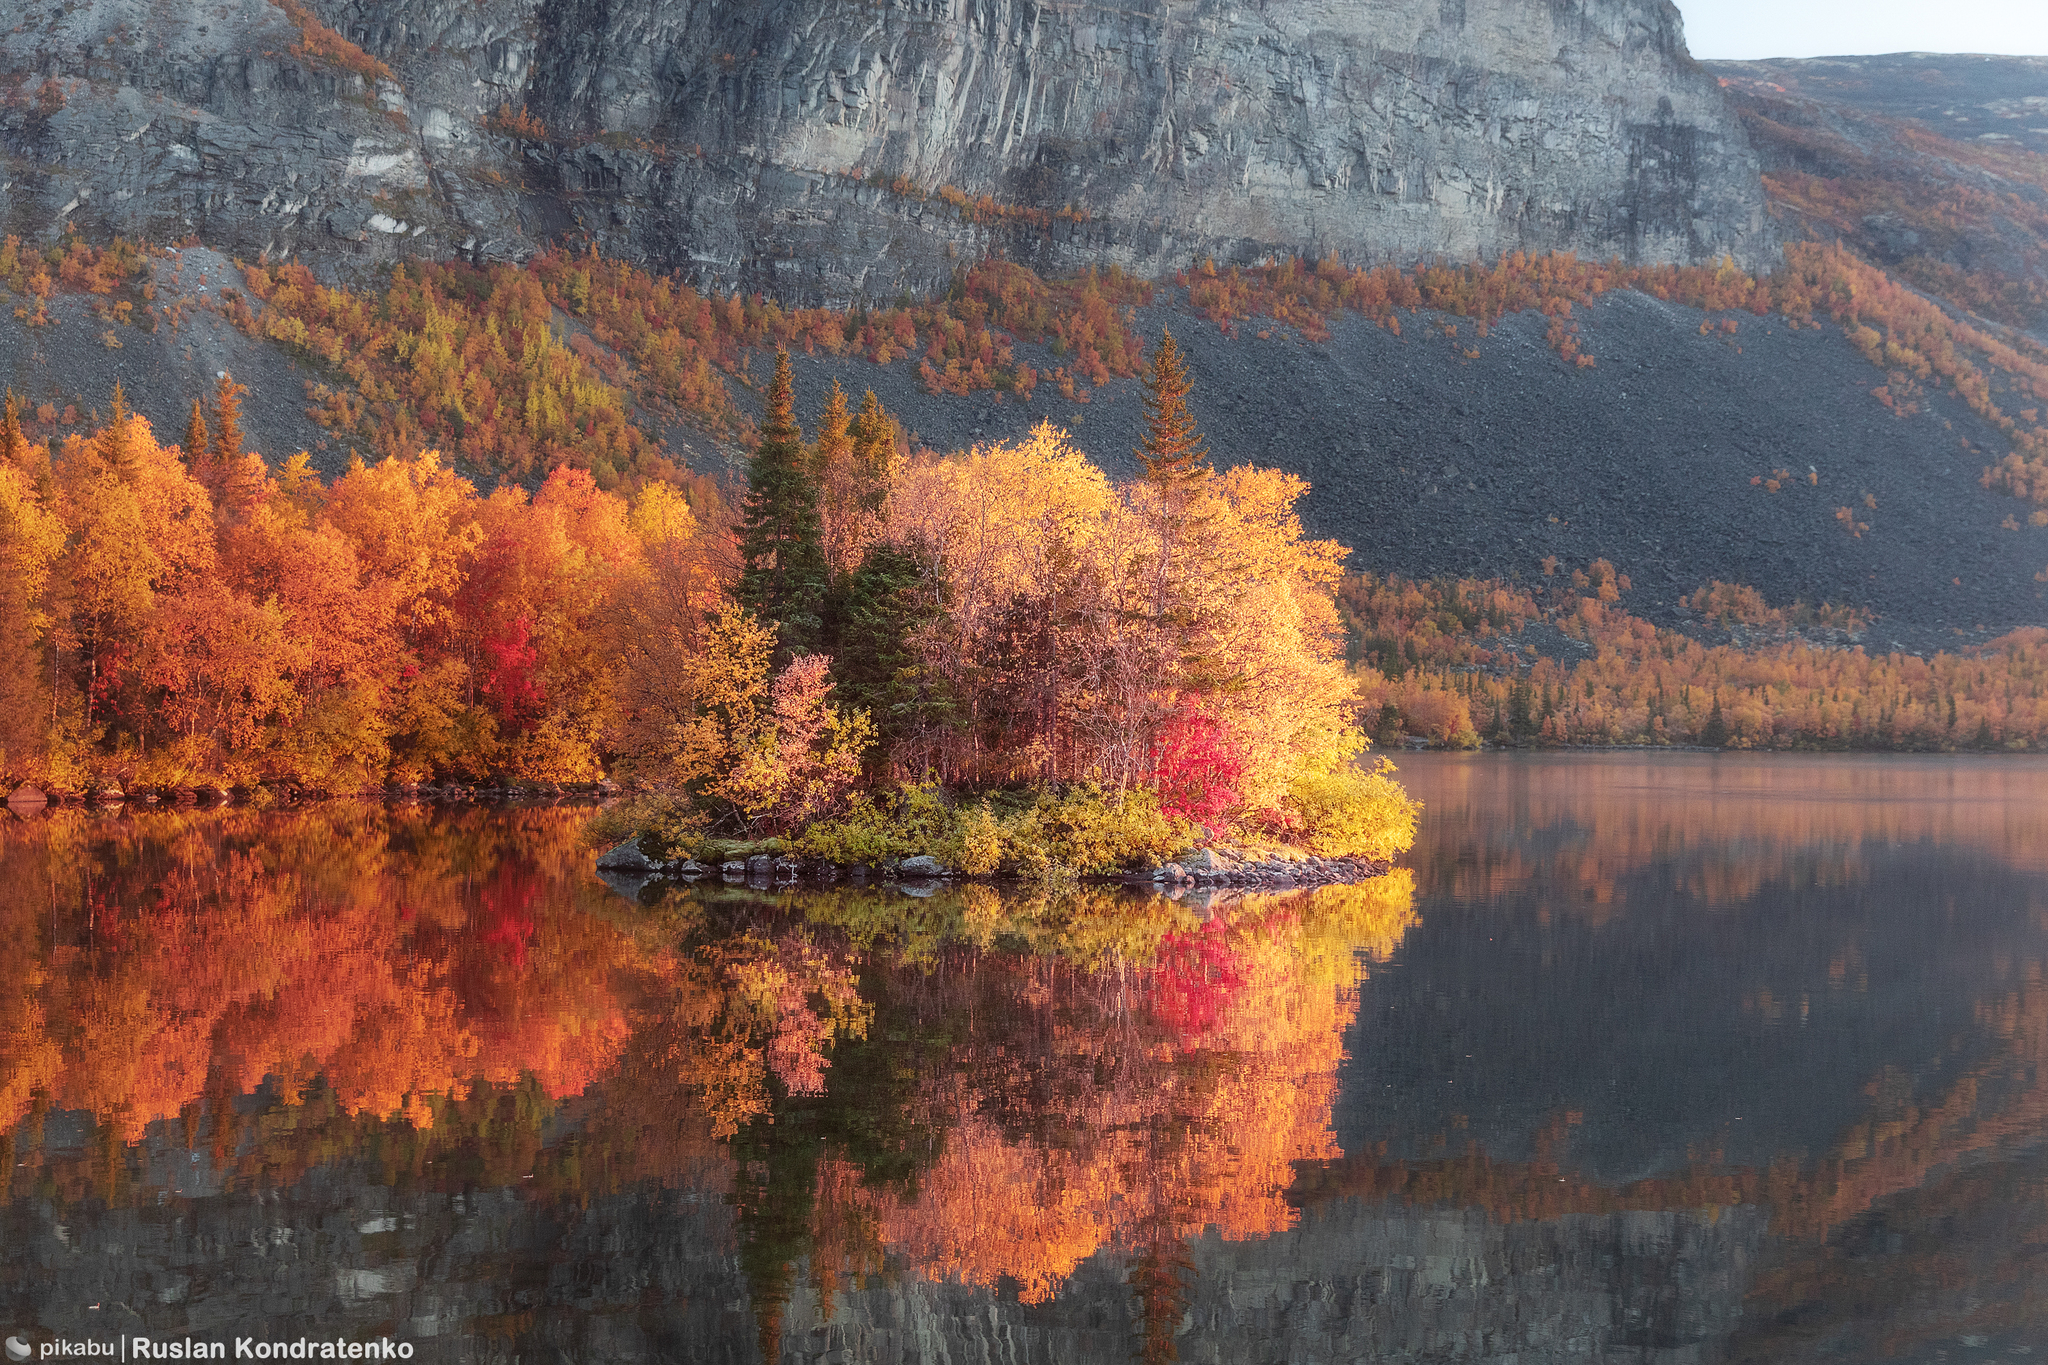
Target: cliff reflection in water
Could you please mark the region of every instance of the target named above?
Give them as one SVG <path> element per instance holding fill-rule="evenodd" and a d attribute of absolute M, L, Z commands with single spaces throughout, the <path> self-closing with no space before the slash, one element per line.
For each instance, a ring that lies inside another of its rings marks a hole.
<path fill-rule="evenodd" d="M 1645 1359 L 1911 1359 L 1962 1333 L 2022 1345 L 2048 1323 L 2026 1259 L 2045 1237 L 2048 781 L 2039 765 L 1498 759 L 1411 761 L 1403 776 L 1428 803 L 1417 870 L 1358 887 L 1200 903 L 1101 891 L 650 889 L 629 903 L 593 878 L 573 811 L 328 807 L 303 812 L 57 813 L 0 833 L 0 938 L 13 974 L 0 988 L 0 1117 L 8 1178 L 0 1284 L 17 1321 L 58 1332 L 120 1331 L 205 1336 L 395 1332 L 435 1359 L 1058 1360 Z"/>

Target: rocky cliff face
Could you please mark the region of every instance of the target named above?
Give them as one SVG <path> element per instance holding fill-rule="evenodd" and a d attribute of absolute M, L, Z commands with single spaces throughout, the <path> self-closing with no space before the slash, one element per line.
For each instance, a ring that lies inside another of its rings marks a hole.
<path fill-rule="evenodd" d="M 1143 0 L 1133 8 L 995 0 L 464 0 L 319 0 L 319 17 L 390 65 L 391 81 L 325 56 L 268 0 L 235 0 L 202 9 L 128 0 L 79 0 L 28 16 L 0 45 L 12 89 L 0 125 L 10 160 L 5 207 L 13 231 L 47 232 L 61 219 L 120 231 L 189 232 L 239 250 L 299 251 L 344 267 L 412 252 L 517 258 L 557 233 L 586 231 L 608 250 L 685 271 L 706 284 L 762 286 L 788 299 L 878 297 L 943 281 L 957 262 L 998 251 L 1048 270 L 1112 263 L 1143 272 L 1290 251 L 1396 261 L 1555 249 L 1638 260 L 1767 259 L 1773 251 L 1753 155 L 1714 81 L 1691 63 L 1669 0 L 1265 0 Z M 515 137 L 492 123 L 499 108 L 527 109 L 546 135 Z"/>

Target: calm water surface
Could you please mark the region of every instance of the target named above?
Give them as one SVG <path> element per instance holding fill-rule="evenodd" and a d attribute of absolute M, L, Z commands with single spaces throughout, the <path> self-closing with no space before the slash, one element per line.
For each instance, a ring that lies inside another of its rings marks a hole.
<path fill-rule="evenodd" d="M 1220 1362 L 2020 1360 L 2048 1348 L 2048 766 L 2033 760 L 1416 755 L 1402 775 L 1428 808 L 1410 867 L 1368 886 L 1275 896 L 1064 894 L 608 887 L 592 874 L 574 810 L 329 806 L 303 812 L 57 813 L 0 827 L 0 1332 L 44 1342 L 252 1342 L 389 1338 L 425 1361 Z"/>

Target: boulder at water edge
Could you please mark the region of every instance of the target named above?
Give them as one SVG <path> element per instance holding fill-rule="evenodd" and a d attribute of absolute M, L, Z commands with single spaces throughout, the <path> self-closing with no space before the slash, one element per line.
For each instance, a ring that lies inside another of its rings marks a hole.
<path fill-rule="evenodd" d="M 659 870 L 662 865 L 647 856 L 641 849 L 636 839 L 628 839 L 612 848 L 597 859 L 596 865 L 600 870 L 636 874 L 644 876 Z"/>

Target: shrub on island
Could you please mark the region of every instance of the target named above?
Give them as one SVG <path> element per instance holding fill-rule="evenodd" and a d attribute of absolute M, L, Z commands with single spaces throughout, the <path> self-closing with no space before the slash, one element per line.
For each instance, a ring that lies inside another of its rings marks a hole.
<path fill-rule="evenodd" d="M 1360 857 L 1375 861 L 1387 860 L 1412 846 L 1420 807 L 1393 778 L 1393 763 L 1383 758 L 1369 770 L 1351 767 L 1324 774 L 1303 774 L 1290 787 L 1288 821 L 1310 852 L 1322 857 Z"/>
<path fill-rule="evenodd" d="M 1162 814 L 1157 794 L 1145 789 L 1106 793 L 1093 783 L 1082 783 L 1062 791 L 1042 790 L 1005 817 L 985 802 L 949 807 L 936 786 L 921 783 L 875 797 L 855 795 L 842 816 L 812 823 L 792 842 L 797 855 L 843 865 L 880 864 L 919 854 L 933 856 L 949 868 L 977 877 L 1002 873 L 1099 875 L 1156 864 L 1200 836 L 1190 822 Z"/>

